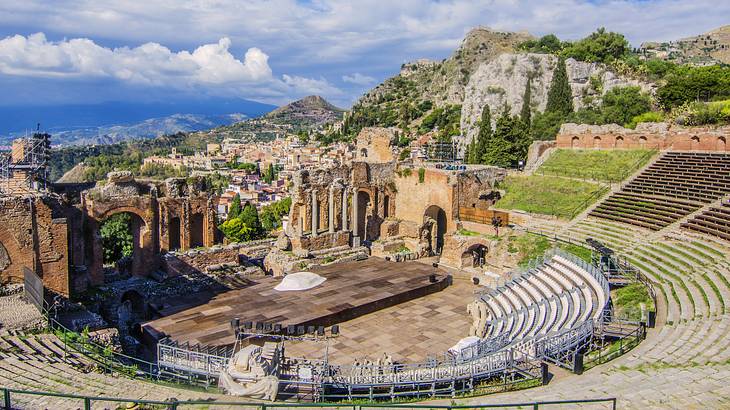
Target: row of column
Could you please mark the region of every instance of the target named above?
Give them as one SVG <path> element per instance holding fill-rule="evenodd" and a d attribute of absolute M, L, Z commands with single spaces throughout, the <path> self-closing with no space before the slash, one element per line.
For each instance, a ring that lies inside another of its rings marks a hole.
<path fill-rule="evenodd" d="M 317 191 L 313 189 L 311 192 L 311 236 L 318 236 L 319 210 L 317 196 Z M 328 209 L 328 233 L 335 233 L 335 188 L 329 188 Z M 341 219 L 342 221 L 341 230 L 347 230 L 348 224 L 347 195 L 347 188 L 342 188 L 341 203 L 342 201 L 341 212 Z M 356 231 L 356 223 L 353 227 Z M 353 203 L 357 203 L 354 200 Z"/>

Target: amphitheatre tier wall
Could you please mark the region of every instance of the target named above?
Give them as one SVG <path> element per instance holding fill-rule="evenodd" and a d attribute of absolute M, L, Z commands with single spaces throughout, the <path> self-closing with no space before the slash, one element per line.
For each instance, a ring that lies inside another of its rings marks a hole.
<path fill-rule="evenodd" d="M 730 152 L 727 141 L 730 136 L 730 127 L 686 127 L 671 125 L 664 123 L 640 123 L 636 129 L 629 129 L 616 125 L 604 125 L 600 126 L 588 125 L 564 124 L 556 138 L 556 147 L 561 148 L 588 149 L 655 149 L 664 150 Z"/>

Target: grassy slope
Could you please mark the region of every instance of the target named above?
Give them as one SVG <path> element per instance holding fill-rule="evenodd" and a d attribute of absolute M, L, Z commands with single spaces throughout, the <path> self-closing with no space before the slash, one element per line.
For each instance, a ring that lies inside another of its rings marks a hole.
<path fill-rule="evenodd" d="M 536 213 L 556 216 L 566 218 L 570 218 L 574 212 L 580 212 L 579 206 L 583 208 L 589 205 L 586 201 L 593 196 L 596 201 L 607 188 L 594 183 L 579 181 L 559 177 L 531 175 L 533 176 L 509 176 L 499 184 L 499 189 L 503 189 L 507 192 L 496 204 L 496 208 L 509 209 L 516 209 Z M 601 190 L 601 194 L 596 192 Z"/>
<path fill-rule="evenodd" d="M 613 182 L 622 180 L 632 174 L 649 160 L 648 150 L 586 150 L 558 149 L 538 168 L 537 173 L 542 174 L 559 175 L 579 178 Z"/>

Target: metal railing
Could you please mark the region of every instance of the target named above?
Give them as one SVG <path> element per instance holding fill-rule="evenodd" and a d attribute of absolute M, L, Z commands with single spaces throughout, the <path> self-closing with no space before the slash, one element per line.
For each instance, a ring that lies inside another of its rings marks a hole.
<path fill-rule="evenodd" d="M 275 403 L 253 402 L 194 400 L 182 400 L 171 399 L 166 401 L 80 395 L 51 392 L 16 389 L 0 387 L 3 395 L 3 410 L 13 410 L 13 396 L 25 395 L 76 400 L 82 405 L 85 410 L 91 410 L 93 402 L 132 403 L 140 405 L 163 406 L 171 410 L 176 410 L 183 406 L 200 406 L 206 408 L 214 408 L 218 406 L 249 408 L 259 410 L 264 410 L 276 408 L 331 408 L 359 410 L 387 408 L 400 409 L 441 409 L 446 410 L 469 409 L 506 408 L 524 408 L 539 409 L 548 406 L 557 406 L 573 404 L 605 404 L 613 410 L 617 408 L 617 401 L 616 397 L 585 399 L 523 402 L 512 403 L 475 404 L 453 405 L 391 404 L 368 403 L 364 404 L 334 403 Z"/>

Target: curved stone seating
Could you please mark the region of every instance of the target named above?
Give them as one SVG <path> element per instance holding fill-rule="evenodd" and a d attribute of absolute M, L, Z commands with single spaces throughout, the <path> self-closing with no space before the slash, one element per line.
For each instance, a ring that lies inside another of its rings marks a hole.
<path fill-rule="evenodd" d="M 530 346 L 531 341 L 547 335 L 553 335 L 578 327 L 587 321 L 600 319 L 608 300 L 608 285 L 604 278 L 587 266 L 580 266 L 581 262 L 560 254 L 556 254 L 545 260 L 543 264 L 516 277 L 494 290 L 482 296 L 493 315 L 487 322 L 487 339 L 507 334 L 513 346 L 518 346 L 521 351 Z"/>

